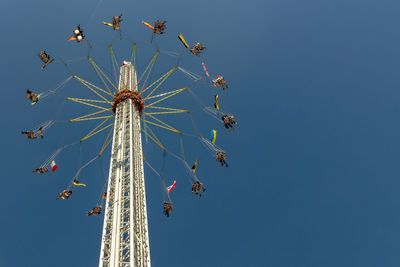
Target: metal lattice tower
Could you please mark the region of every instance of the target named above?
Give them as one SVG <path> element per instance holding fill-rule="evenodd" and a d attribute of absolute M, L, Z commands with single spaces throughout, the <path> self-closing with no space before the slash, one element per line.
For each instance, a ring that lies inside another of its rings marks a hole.
<path fill-rule="evenodd" d="M 142 143 L 140 129 L 140 114 L 134 100 L 129 98 L 117 104 L 115 112 L 115 120 L 108 181 L 107 200 L 106 202 L 100 256 L 99 267 L 123 267 L 127 266 L 134 267 L 150 267 L 150 256 L 145 187 L 143 165 Z M 124 91 L 137 92 L 137 81 L 136 72 L 133 66 L 129 62 L 120 68 L 119 87 L 119 92 Z"/>

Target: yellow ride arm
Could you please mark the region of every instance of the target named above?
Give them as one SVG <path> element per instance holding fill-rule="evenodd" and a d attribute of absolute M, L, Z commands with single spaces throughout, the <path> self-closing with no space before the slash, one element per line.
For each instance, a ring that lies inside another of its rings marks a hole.
<path fill-rule="evenodd" d="M 179 34 L 178 37 L 179 39 L 183 44 L 186 48 L 189 48 L 189 46 L 183 37 L 182 34 Z"/>

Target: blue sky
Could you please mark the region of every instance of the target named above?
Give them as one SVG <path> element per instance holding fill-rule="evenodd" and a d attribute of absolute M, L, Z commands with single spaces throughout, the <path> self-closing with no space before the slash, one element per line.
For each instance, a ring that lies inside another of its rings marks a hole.
<path fill-rule="evenodd" d="M 51 88 L 69 76 L 62 64 L 52 63 L 43 72 L 36 53 L 43 49 L 56 58 L 75 61 L 69 64 L 73 72 L 89 81 L 100 83 L 87 60 L 78 60 L 87 55 L 87 45 L 65 42 L 75 26 L 80 23 L 92 45 L 91 55 L 110 74 L 110 68 L 106 45 L 113 42 L 118 61 L 129 59 L 131 40 L 149 42 L 151 35 L 141 21 L 167 20 L 167 34 L 156 38 L 152 44 L 138 45 L 138 73 L 142 71 L 156 49 L 182 51 L 183 47 L 176 37 L 181 32 L 189 42 L 201 41 L 208 48 L 200 59 L 187 54 L 178 63 L 184 68 L 203 76 L 201 61 L 205 62 L 212 75 L 222 74 L 230 86 L 225 92 L 201 82 L 191 88 L 208 105 L 212 105 L 212 96 L 219 92 L 221 109 L 234 113 L 240 125 L 230 134 L 218 121 L 204 113 L 189 93 L 175 98 L 169 104 L 189 109 L 204 136 L 208 136 L 210 129 L 218 129 L 217 144 L 227 152 L 229 168 L 218 166 L 205 148 L 194 138 L 184 137 L 186 158 L 190 163 L 200 157 L 198 175 L 208 189 L 201 199 L 192 196 L 188 177 L 182 163 L 167 155 L 164 172 L 167 183 L 177 180 L 178 184 L 171 196 L 176 209 L 168 220 L 162 213 L 162 196 L 159 178 L 146 166 L 145 172 L 152 266 L 399 266 L 400 260 L 396 247 L 400 236 L 398 160 L 400 148 L 399 105 L 399 13 L 400 4 L 396 1 L 317 0 L 245 1 L 90 1 L 45 1 L 2 2 L 0 12 L 3 28 L 2 42 L 1 81 L 4 100 L 1 106 L 3 131 L 0 131 L 2 180 L 1 211 L 0 266 L 94 266 L 98 263 L 103 217 L 86 217 L 85 213 L 95 205 L 102 192 L 104 177 L 97 161 L 82 171 L 80 178 L 89 185 L 75 190 L 68 201 L 55 200 L 57 193 L 65 189 L 79 166 L 79 146 L 74 146 L 60 154 L 56 161 L 60 167 L 54 174 L 38 175 L 30 173 L 63 143 L 72 143 L 87 133 L 95 124 L 56 124 L 46 132 L 44 140 L 25 140 L 19 132 L 52 118 L 66 96 L 91 96 L 80 83 L 72 81 L 58 94 L 31 107 L 25 98 L 26 87 L 39 91 Z M 144 140 L 144 155 L 157 170 L 161 170 L 163 158 L 161 151 L 153 144 Z M 96 156 L 104 136 L 100 135 L 82 144 L 84 163 Z M 60 119 L 69 119 L 86 111 L 84 106 L 66 102 L 59 115 Z M 171 151 L 179 153 L 179 137 L 158 129 L 157 134 Z M 118 35 L 100 23 L 122 13 L 122 42 Z M 186 87 L 192 81 L 178 72 L 166 84 L 165 90 Z M 190 121 L 185 115 L 166 119 L 184 132 L 194 133 Z M 162 55 L 152 78 L 176 64 L 176 58 Z M 107 170 L 110 150 L 100 158 Z"/>

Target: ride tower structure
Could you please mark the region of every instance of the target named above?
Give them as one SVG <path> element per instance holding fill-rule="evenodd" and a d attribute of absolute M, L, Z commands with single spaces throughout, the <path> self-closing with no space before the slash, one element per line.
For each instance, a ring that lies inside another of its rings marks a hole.
<path fill-rule="evenodd" d="M 104 221 L 100 254 L 99 267 L 150 267 L 150 255 L 147 214 L 143 162 L 140 119 L 143 108 L 143 102 L 138 92 L 136 70 L 130 62 L 125 62 L 120 68 L 118 91 L 114 97 L 114 101 L 112 105 L 112 110 L 115 114 L 115 118 L 108 181 L 107 198 L 105 206 Z"/>

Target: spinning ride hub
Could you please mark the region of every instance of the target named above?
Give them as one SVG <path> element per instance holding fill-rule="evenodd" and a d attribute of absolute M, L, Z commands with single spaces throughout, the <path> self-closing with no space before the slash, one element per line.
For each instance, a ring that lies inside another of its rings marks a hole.
<path fill-rule="evenodd" d="M 128 99 L 132 99 L 132 100 L 136 107 L 140 115 L 142 115 L 144 105 L 143 101 L 138 93 L 133 91 L 127 90 L 123 90 L 125 91 L 120 91 L 119 93 L 115 95 L 113 104 L 112 105 L 112 110 L 115 114 L 117 106 L 123 102 Z"/>

